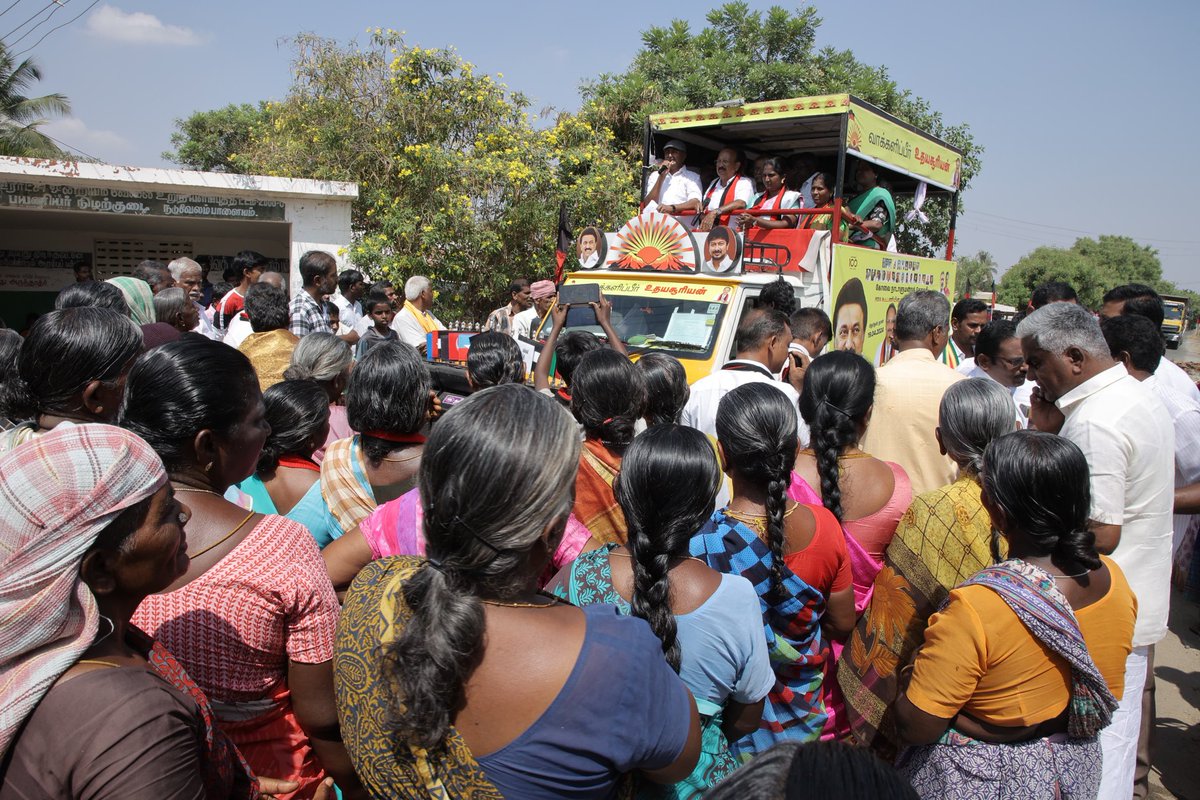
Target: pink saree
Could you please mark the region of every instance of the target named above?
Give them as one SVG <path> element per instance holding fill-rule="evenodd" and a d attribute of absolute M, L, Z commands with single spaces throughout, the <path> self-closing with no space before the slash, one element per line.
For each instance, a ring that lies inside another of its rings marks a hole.
<path fill-rule="evenodd" d="M 370 547 L 374 559 L 397 555 L 425 556 L 425 542 L 423 534 L 423 512 L 418 489 L 414 488 L 405 494 L 376 508 L 360 525 L 360 530 Z M 560 568 L 574 560 L 582 551 L 591 536 L 590 531 L 572 514 L 569 518 L 561 541 L 539 582 L 544 585 L 552 579 Z"/>
<path fill-rule="evenodd" d="M 825 661 L 822 693 L 828 716 L 820 738 L 824 739 L 846 739 L 850 732 L 844 709 L 843 697 L 836 679 L 836 666 L 844 644 L 830 640 L 830 657 Z M 843 526 L 843 530 L 851 565 L 856 617 L 860 616 L 869 604 L 876 576 L 882 567 L 882 562 L 873 558 Z M 793 471 L 788 497 L 798 503 L 823 506 L 821 498 L 802 477 Z"/>

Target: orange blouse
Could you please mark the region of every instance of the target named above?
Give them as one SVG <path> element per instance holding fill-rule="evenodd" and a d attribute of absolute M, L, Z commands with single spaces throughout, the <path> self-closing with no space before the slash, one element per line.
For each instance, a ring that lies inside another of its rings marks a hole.
<path fill-rule="evenodd" d="M 843 530 L 832 513 L 822 506 L 803 504 L 815 516 L 816 528 L 812 540 L 801 550 L 784 555 L 784 563 L 795 575 L 827 598 L 829 594 L 850 588 L 852 584 L 851 567 Z"/>
<path fill-rule="evenodd" d="M 915 707 L 939 718 L 952 718 L 961 710 L 981 721 L 998 725 L 1027 726 L 1058 717 L 1070 700 L 1070 669 L 1066 662 L 1033 637 L 998 593 L 985 586 L 964 586 L 950 592 L 948 606 L 931 617 L 906 695 Z M 1131 648 L 1137 601 L 1118 565 L 1101 555 L 1111 574 L 1111 585 L 1104 597 L 1075 613 L 1093 661 L 1118 700 L 1123 693 L 1124 665 Z"/>

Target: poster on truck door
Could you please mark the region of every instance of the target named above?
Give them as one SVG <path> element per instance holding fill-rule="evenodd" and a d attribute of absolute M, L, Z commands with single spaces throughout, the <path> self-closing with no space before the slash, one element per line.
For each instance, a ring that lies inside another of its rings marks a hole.
<path fill-rule="evenodd" d="M 901 299 L 912 291 L 933 290 L 942 293 L 951 301 L 955 282 L 956 264 L 950 261 L 893 253 L 865 248 L 841 245 L 834 248 L 831 290 L 832 305 L 829 311 L 834 333 L 829 349 L 851 350 L 870 360 L 876 366 L 883 366 L 894 354 L 894 331 L 896 310 Z"/>

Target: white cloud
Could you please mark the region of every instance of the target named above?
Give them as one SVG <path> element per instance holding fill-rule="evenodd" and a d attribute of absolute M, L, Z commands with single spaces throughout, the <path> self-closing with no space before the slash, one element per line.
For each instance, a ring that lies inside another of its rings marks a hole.
<path fill-rule="evenodd" d="M 192 46 L 202 44 L 205 38 L 189 28 L 164 23 L 156 16 L 142 12 L 127 12 L 106 4 L 99 7 L 87 20 L 86 30 L 93 35 L 114 41 L 139 44 L 170 44 L 184 46 Z"/>
<path fill-rule="evenodd" d="M 101 158 L 108 158 L 110 152 L 125 150 L 129 147 L 129 142 L 123 137 L 115 132 L 89 128 L 81 119 L 71 117 L 49 121 L 38 129 L 70 148 L 75 148 Z"/>

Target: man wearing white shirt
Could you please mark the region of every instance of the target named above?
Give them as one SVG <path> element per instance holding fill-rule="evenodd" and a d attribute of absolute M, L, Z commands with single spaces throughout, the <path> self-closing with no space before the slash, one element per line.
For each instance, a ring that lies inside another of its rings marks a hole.
<path fill-rule="evenodd" d="M 180 257 L 168 263 L 168 269 L 177 286 L 185 291 L 198 312 L 198 322 L 193 331 L 215 341 L 221 341 L 222 336 L 213 326 L 207 311 L 198 301 L 203 293 L 203 269 L 199 263 L 187 257 Z"/>
<path fill-rule="evenodd" d="M 736 356 L 719 370 L 698 380 L 691 388 L 690 396 L 681 416 L 681 424 L 698 429 L 715 440 L 717 408 L 722 398 L 736 387 L 750 382 L 767 382 L 782 392 L 796 409 L 801 447 L 809 445 L 810 433 L 798 410 L 799 390 L 793 383 L 780 381 L 776 377 L 793 358 L 788 357 L 792 334 L 787 316 L 774 309 L 756 309 L 748 314 L 739 326 L 736 335 Z M 722 507 L 729 499 L 728 487 L 724 482 L 717 496 L 716 507 Z M 803 370 L 791 370 L 797 383 L 803 379 Z"/>
<path fill-rule="evenodd" d="M 1013 398 L 1016 420 L 1023 429 L 1028 426 L 1027 411 L 1021 407 L 1016 395 L 1025 383 L 1026 368 L 1020 340 L 1016 335 L 1016 326 L 1011 320 L 995 320 L 984 325 L 975 338 L 973 359 L 960 365 L 957 371 L 969 378 L 981 377 L 995 381 L 1005 388 Z"/>
<path fill-rule="evenodd" d="M 656 174 L 648 178 L 643 203 L 644 211 L 658 211 L 671 215 L 699 211 L 702 193 L 699 175 L 685 166 L 687 148 L 684 142 L 674 139 L 667 142 L 664 148 L 663 160 Z"/>
<path fill-rule="evenodd" d="M 1159 330 L 1147 318 L 1131 315 L 1123 315 L 1106 320 L 1101 327 L 1113 357 L 1124 364 L 1131 376 L 1153 391 L 1166 408 L 1175 430 L 1175 489 L 1200 481 L 1200 404 L 1163 383 L 1158 373 L 1159 364 L 1163 347 Z M 1193 516 L 1176 514 L 1174 520 L 1173 551 L 1177 548 Z"/>
<path fill-rule="evenodd" d="M 412 276 L 405 282 L 405 302 L 403 308 L 396 314 L 391 326 L 398 334 L 401 340 L 417 349 L 423 356 L 426 352 L 427 334 L 436 331 L 445 330 L 445 326 L 431 313 L 434 298 L 431 284 L 428 278 L 423 276 Z"/>
<path fill-rule="evenodd" d="M 338 290 L 330 299 L 339 308 L 341 324 L 353 329 L 364 316 L 361 301 L 367 290 L 364 277 L 360 271 L 353 269 L 347 269 L 340 273 L 338 279 Z"/>
<path fill-rule="evenodd" d="M 1097 320 L 1085 309 L 1070 303 L 1051 303 L 1032 313 L 1017 326 L 1030 378 L 1037 382 L 1030 418 L 1031 427 L 1058 433 L 1081 447 L 1091 471 L 1091 525 L 1099 552 L 1108 553 L 1124 573 L 1137 598 L 1137 619 L 1126 664 L 1123 694 L 1110 725 L 1100 733 L 1104 767 L 1098 798 L 1130 798 L 1133 791 L 1144 689 L 1154 644 L 1165 636 L 1169 602 L 1174 474 L 1175 433 L 1169 415 L 1159 399 L 1112 358 Z"/>
<path fill-rule="evenodd" d="M 1153 288 L 1142 284 L 1126 284 L 1110 290 L 1103 295 L 1103 304 L 1099 315 L 1102 320 L 1121 315 L 1138 315 L 1148 318 L 1160 332 L 1164 317 L 1164 311 L 1161 298 Z M 1160 357 L 1159 364 L 1155 371 L 1159 382 L 1200 403 L 1200 390 L 1183 369 L 1164 356 Z"/>
<path fill-rule="evenodd" d="M 756 193 L 753 179 L 743 175 L 744 158 L 739 151 L 729 148 L 720 151 L 716 162 L 717 178 L 710 184 L 703 197 L 703 214 L 699 228 L 702 232 L 711 230 L 716 226 L 728 226 L 733 212 L 748 208 Z"/>

